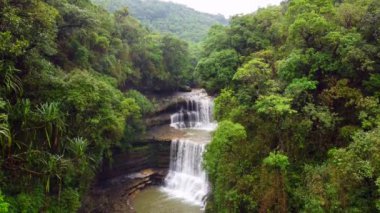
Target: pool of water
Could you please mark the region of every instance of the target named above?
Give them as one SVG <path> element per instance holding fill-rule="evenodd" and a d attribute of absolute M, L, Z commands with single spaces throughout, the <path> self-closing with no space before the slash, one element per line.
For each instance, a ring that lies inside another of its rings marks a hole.
<path fill-rule="evenodd" d="M 142 191 L 134 198 L 132 202 L 135 209 L 137 213 L 202 213 L 203 211 L 200 206 L 191 204 L 180 199 L 179 198 L 171 197 L 166 193 L 159 187 L 151 187 Z"/>

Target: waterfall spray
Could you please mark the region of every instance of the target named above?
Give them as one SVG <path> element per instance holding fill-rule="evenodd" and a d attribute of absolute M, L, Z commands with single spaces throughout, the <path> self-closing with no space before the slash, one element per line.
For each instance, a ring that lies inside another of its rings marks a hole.
<path fill-rule="evenodd" d="M 202 156 L 205 150 L 205 147 L 209 140 L 205 141 L 195 141 L 190 138 L 174 139 L 171 145 L 170 168 L 169 172 L 165 180 L 165 185 L 162 189 L 171 196 L 181 198 L 184 200 L 193 204 L 203 206 L 209 190 L 207 176 L 202 167 Z M 184 96 L 186 103 L 179 111 L 171 115 L 171 127 L 185 131 L 190 130 L 207 131 L 214 130 L 216 126 L 212 116 L 213 102 L 212 98 L 208 96 L 204 90 L 198 90 Z"/>

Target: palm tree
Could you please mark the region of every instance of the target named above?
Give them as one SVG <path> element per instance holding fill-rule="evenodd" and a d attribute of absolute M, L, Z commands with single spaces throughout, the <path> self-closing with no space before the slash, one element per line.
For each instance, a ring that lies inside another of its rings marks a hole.
<path fill-rule="evenodd" d="M 44 133 L 50 149 L 51 147 L 52 149 L 52 143 L 51 143 L 53 140 L 53 148 L 57 149 L 59 144 L 59 139 L 62 134 L 64 130 L 65 126 L 64 114 L 60 111 L 59 104 L 56 102 L 52 102 L 50 103 L 46 103 L 42 104 L 37 108 L 37 112 L 40 120 L 43 123 L 44 127 Z"/>
<path fill-rule="evenodd" d="M 51 179 L 52 178 L 57 178 L 59 182 L 59 192 L 57 193 L 61 194 L 60 193 L 62 182 L 62 180 L 66 170 L 67 170 L 69 164 L 69 160 L 65 159 L 62 155 L 55 155 L 48 153 L 48 157 L 46 158 L 41 158 L 44 172 L 46 179 L 45 189 L 47 193 L 48 192 L 50 191 Z"/>
<path fill-rule="evenodd" d="M 2 85 L 5 85 L 5 88 L 7 92 L 9 92 L 13 91 L 18 94 L 22 94 L 23 90 L 22 83 L 21 79 L 15 74 L 20 71 L 11 65 L 4 64 L 0 64 L 0 70 L 2 70 L 1 74 L 0 75 L 3 80 Z"/>
<path fill-rule="evenodd" d="M 69 143 L 68 150 L 73 154 L 75 158 L 81 158 L 85 156 L 86 154 L 85 152 L 87 151 L 88 143 L 89 142 L 85 139 L 81 137 L 76 137 L 78 138 L 70 139 L 69 138 Z"/>
<path fill-rule="evenodd" d="M 8 115 L 4 113 L 0 113 L 0 144 L 2 148 L 2 149 L 4 155 L 5 148 L 6 146 L 10 147 L 12 142 L 12 139 L 9 127 L 8 120 Z M 5 104 L 5 103 L 0 97 L 0 110 L 4 108 Z"/>

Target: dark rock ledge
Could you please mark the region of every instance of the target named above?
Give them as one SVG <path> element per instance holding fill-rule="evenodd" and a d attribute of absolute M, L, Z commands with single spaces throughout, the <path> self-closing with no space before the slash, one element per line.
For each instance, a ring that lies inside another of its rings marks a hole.
<path fill-rule="evenodd" d="M 105 182 L 103 182 L 101 186 L 96 186 L 91 189 L 89 194 L 85 198 L 82 205 L 81 212 L 105 213 L 112 212 L 118 213 L 135 212 L 133 208 L 130 204 L 130 200 L 140 191 L 149 186 L 162 184 L 162 182 L 167 173 L 167 169 L 146 169 L 141 171 L 127 175 L 111 179 Z"/>

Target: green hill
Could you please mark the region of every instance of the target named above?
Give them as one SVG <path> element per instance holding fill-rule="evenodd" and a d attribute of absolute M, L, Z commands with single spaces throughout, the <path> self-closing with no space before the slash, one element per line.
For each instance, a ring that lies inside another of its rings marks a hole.
<path fill-rule="evenodd" d="M 219 24 L 226 25 L 228 22 L 223 15 L 215 15 L 199 12 L 184 5 L 167 2 L 163 2 L 155 0 L 93 0 L 93 2 L 103 6 L 112 12 L 127 6 L 130 13 L 145 25 L 154 30 L 165 33 L 171 33 L 185 40 L 189 41 L 198 42 L 206 36 L 207 32 L 212 25 Z"/>

